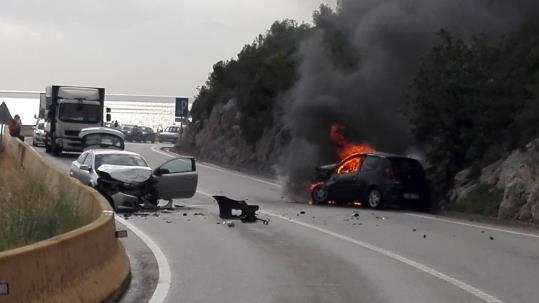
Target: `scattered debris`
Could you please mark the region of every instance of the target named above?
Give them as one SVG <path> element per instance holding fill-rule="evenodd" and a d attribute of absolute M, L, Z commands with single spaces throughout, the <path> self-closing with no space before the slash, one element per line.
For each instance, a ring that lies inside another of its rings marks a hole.
<path fill-rule="evenodd" d="M 357 225 L 363 225 L 363 223 L 359 222 L 358 221 Z"/>
<path fill-rule="evenodd" d="M 187 213 L 184 213 L 181 215 L 186 216 L 187 216 Z"/>
<path fill-rule="evenodd" d="M 160 212 L 165 213 L 170 213 L 172 212 L 168 209 L 164 209 Z"/>
<path fill-rule="evenodd" d="M 387 219 L 384 217 L 376 216 L 376 219 L 383 220 Z"/>
<path fill-rule="evenodd" d="M 227 224 L 228 227 L 234 227 L 235 225 L 236 224 L 232 221 L 228 221 Z"/>
<path fill-rule="evenodd" d="M 250 205 L 246 203 L 247 199 L 240 201 L 231 199 L 225 196 L 212 196 L 217 202 L 219 206 L 219 217 L 225 219 L 240 219 L 244 223 L 252 223 L 258 221 L 262 221 L 266 226 L 269 222 L 269 219 L 260 219 L 256 216 L 256 212 L 260 209 L 258 205 Z M 234 211 L 239 211 L 239 214 L 234 214 L 233 210 Z"/>
<path fill-rule="evenodd" d="M 416 232 L 418 230 L 415 228 L 411 231 Z"/>
<path fill-rule="evenodd" d="M 221 224 L 221 222 L 217 222 L 216 224 Z"/>
<path fill-rule="evenodd" d="M 490 240 L 494 240 L 494 237 L 492 236 L 489 237 Z"/>
<path fill-rule="evenodd" d="M 174 207 L 185 207 L 183 205 L 175 204 L 174 203 Z"/>
<path fill-rule="evenodd" d="M 300 211 L 301 212 L 299 213 L 303 215 L 307 213 L 304 211 Z"/>
<path fill-rule="evenodd" d="M 424 234 L 423 237 L 424 238 L 428 237 Z"/>
<path fill-rule="evenodd" d="M 152 213 L 152 216 L 157 217 L 159 217 L 159 214 L 158 213 L 154 213 L 153 215 Z"/>
<path fill-rule="evenodd" d="M 359 217 L 359 213 L 355 212 L 354 212 L 352 216 L 353 217 Z"/>
<path fill-rule="evenodd" d="M 205 214 L 203 213 L 195 213 L 192 215 L 197 216 L 205 216 Z"/>
<path fill-rule="evenodd" d="M 172 221 L 170 220 L 166 220 L 166 223 L 172 223 Z"/>
<path fill-rule="evenodd" d="M 481 230 L 481 233 L 484 234 L 486 232 L 483 230 Z"/>

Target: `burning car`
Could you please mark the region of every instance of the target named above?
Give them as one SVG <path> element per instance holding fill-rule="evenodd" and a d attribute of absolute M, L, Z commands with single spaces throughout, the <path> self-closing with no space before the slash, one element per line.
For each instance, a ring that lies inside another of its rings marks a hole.
<path fill-rule="evenodd" d="M 386 203 L 407 203 L 417 208 L 424 209 L 429 207 L 430 200 L 427 179 L 423 168 L 417 160 L 403 156 L 375 152 L 356 154 L 349 156 L 337 164 L 322 166 L 317 168 L 317 176 L 316 181 L 310 188 L 313 202 L 317 204 L 326 203 L 330 201 L 347 202 L 360 201 L 372 208 L 381 208 Z"/>
<path fill-rule="evenodd" d="M 81 130 L 82 143 L 85 150 L 77 160 L 73 161 L 70 170 L 70 175 L 83 183 L 96 189 L 106 198 L 115 210 L 120 206 L 136 206 L 143 205 L 155 207 L 160 199 L 167 200 L 171 203 L 172 199 L 189 198 L 195 194 L 198 181 L 195 159 L 191 157 L 182 157 L 169 160 L 153 170 L 148 165 L 145 159 L 139 154 L 123 150 L 123 135 L 120 131 L 109 129 L 95 129 Z"/>

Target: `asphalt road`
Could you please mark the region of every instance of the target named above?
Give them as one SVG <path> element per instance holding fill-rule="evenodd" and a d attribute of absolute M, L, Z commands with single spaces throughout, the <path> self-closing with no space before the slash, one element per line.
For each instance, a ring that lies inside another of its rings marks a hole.
<path fill-rule="evenodd" d="M 357 208 L 312 206 L 288 201 L 281 193 L 281 186 L 270 180 L 256 178 L 200 162 L 197 167 L 199 178 L 198 192 L 193 198 L 174 202 L 179 206 L 175 210 L 119 216 L 133 227 L 157 256 L 155 261 L 149 256 L 142 261 L 148 268 L 140 265 L 133 273 L 135 280 L 144 281 L 140 276 L 159 267 L 159 281 L 146 283 L 143 293 L 148 297 L 153 295 L 154 302 L 333 302 L 539 302 L 539 231 L 532 229 L 528 230 L 439 217 L 402 210 L 378 211 Z M 237 199 L 249 198 L 247 202 L 260 205 L 262 217 L 271 218 L 269 225 L 236 223 L 235 227 L 227 227 L 218 216 L 218 209 L 212 194 L 224 195 Z M 153 168 L 174 156 L 159 150 L 163 145 L 127 144 L 127 149 L 142 154 Z M 39 149 L 43 156 L 66 172 L 73 157 L 52 158 Z M 131 257 L 148 253 L 139 244 L 136 251 L 126 245 Z M 135 291 L 138 287 L 132 287 L 128 294 Z M 158 286 L 153 294 L 152 285 Z"/>

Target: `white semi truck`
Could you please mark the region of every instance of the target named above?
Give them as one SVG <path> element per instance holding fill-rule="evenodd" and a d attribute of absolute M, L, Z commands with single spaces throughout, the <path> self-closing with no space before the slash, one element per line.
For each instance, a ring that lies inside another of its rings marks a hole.
<path fill-rule="evenodd" d="M 64 151 L 78 152 L 82 151 L 81 141 L 79 134 L 82 129 L 92 127 L 101 127 L 103 124 L 103 120 L 105 89 L 101 88 L 66 86 L 46 86 L 45 102 L 40 102 L 40 112 L 44 112 L 45 124 L 45 144 L 47 153 L 51 153 L 56 156 L 60 155 Z M 107 113 L 107 121 L 110 121 L 110 115 Z"/>

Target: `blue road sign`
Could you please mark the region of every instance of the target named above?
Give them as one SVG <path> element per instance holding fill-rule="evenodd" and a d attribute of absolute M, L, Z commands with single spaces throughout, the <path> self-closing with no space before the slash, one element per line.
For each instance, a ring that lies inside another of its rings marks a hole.
<path fill-rule="evenodd" d="M 176 98 L 175 117 L 188 117 L 189 110 L 188 107 L 189 101 L 188 103 L 188 98 Z"/>

